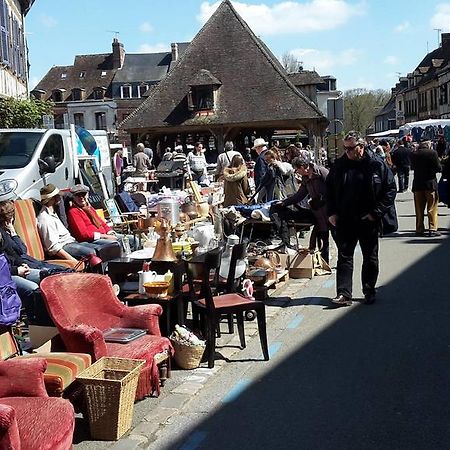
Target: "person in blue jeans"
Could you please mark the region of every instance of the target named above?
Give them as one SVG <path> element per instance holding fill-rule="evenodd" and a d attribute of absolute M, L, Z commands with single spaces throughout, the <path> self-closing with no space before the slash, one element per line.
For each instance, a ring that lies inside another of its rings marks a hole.
<path fill-rule="evenodd" d="M 34 297 L 38 290 L 41 277 L 42 270 L 63 271 L 68 270 L 61 266 L 38 260 L 27 254 L 27 250 L 26 246 L 16 232 L 13 225 L 15 212 L 14 207 L 14 202 L 10 200 L 0 202 L 0 224 L 1 250 L 5 255 L 9 264 L 12 277 L 16 284 L 18 293 L 27 312 L 33 308 L 34 302 Z"/>
<path fill-rule="evenodd" d="M 38 229 L 45 252 L 50 256 L 73 261 L 96 254 L 96 249 L 94 244 L 86 242 L 77 242 L 64 225 L 55 210 L 56 206 L 61 202 L 60 190 L 52 184 L 49 184 L 40 189 L 42 208 L 37 217 L 37 223 Z"/>

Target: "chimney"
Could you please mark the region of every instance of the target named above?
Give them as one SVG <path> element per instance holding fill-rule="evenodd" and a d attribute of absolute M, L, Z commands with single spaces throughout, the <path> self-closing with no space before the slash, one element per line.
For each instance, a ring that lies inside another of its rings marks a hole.
<path fill-rule="evenodd" d="M 125 56 L 125 51 L 122 43 L 119 42 L 117 38 L 113 38 L 112 49 L 113 69 L 118 69 L 122 68 L 124 62 Z"/>
<path fill-rule="evenodd" d="M 441 37 L 442 48 L 450 48 L 450 33 L 443 33 L 442 32 Z"/>
<path fill-rule="evenodd" d="M 172 43 L 171 46 L 172 59 L 172 63 L 176 62 L 178 59 L 178 44 L 176 43 Z"/>

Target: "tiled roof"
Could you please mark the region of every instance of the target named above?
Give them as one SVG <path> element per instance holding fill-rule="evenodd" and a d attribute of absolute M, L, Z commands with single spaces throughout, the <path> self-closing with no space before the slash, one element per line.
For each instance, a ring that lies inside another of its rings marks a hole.
<path fill-rule="evenodd" d="M 121 70 L 117 71 L 116 75 L 113 81 L 120 83 L 129 83 L 137 81 L 157 82 L 164 78 L 169 70 L 172 59 L 171 52 L 162 52 L 160 53 L 126 54 L 123 66 Z M 183 54 L 189 44 L 190 43 L 177 43 L 179 57 Z"/>
<path fill-rule="evenodd" d="M 207 121 L 209 125 L 233 124 L 262 122 L 267 123 L 307 120 L 327 121 L 315 104 L 311 101 L 293 85 L 278 61 L 267 48 L 255 35 L 235 10 L 229 0 L 224 0 L 200 31 L 166 77 L 152 91 L 145 102 L 122 123 L 121 127 L 127 130 L 137 130 L 178 126 L 198 126 Z M 202 69 L 208 71 L 222 83 L 219 89 L 218 101 L 213 113 L 206 118 L 194 115 L 188 109 L 186 99 L 191 82 Z"/>
<path fill-rule="evenodd" d="M 324 82 L 323 78 L 319 76 L 319 74 L 315 71 L 302 71 L 295 73 L 289 73 L 288 76 L 292 83 L 296 86 L 303 86 L 307 85 L 320 84 Z"/>
<path fill-rule="evenodd" d="M 46 92 L 44 96 L 46 100 L 50 98 L 54 89 L 59 89 L 64 90 L 63 95 L 63 100 L 66 101 L 70 100 L 72 93 L 72 89 L 76 88 L 85 89 L 86 100 L 93 94 L 93 90 L 97 87 L 106 87 L 105 98 L 110 98 L 111 94 L 110 89 L 110 85 L 117 69 L 112 69 L 112 58 L 111 54 L 98 54 L 96 55 L 79 55 L 75 57 L 74 65 L 70 66 L 56 66 L 51 68 L 41 81 L 37 85 L 34 90 L 42 90 Z"/>

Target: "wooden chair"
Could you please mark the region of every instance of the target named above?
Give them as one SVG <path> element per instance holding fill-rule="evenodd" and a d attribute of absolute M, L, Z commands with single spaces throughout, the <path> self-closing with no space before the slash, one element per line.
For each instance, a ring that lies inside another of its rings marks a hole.
<path fill-rule="evenodd" d="M 221 256 L 221 249 L 214 249 L 206 254 L 205 258 L 203 278 L 200 292 L 196 294 L 194 283 L 197 263 L 185 260 L 186 272 L 191 293 L 197 297 L 194 303 L 194 307 L 202 316 L 207 342 L 208 368 L 214 367 L 214 362 L 216 343 L 216 334 L 217 322 L 221 315 L 231 314 L 236 316 L 241 348 L 246 348 L 244 329 L 244 313 L 250 309 L 256 312 L 261 345 L 265 361 L 269 359 L 266 328 L 265 305 L 263 302 L 248 299 L 236 293 L 232 293 L 214 296 L 211 289 L 210 279 L 209 275 L 212 270 L 217 271 L 220 266 Z"/>

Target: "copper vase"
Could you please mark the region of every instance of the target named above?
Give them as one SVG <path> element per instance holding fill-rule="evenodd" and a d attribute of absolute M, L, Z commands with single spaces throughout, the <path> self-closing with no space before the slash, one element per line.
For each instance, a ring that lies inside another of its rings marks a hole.
<path fill-rule="evenodd" d="M 157 242 L 154 254 L 151 261 L 155 261 L 172 262 L 177 261 L 177 258 L 173 250 L 172 243 L 170 237 L 170 226 L 166 219 L 162 218 L 160 226 L 158 232 L 160 236 Z"/>

